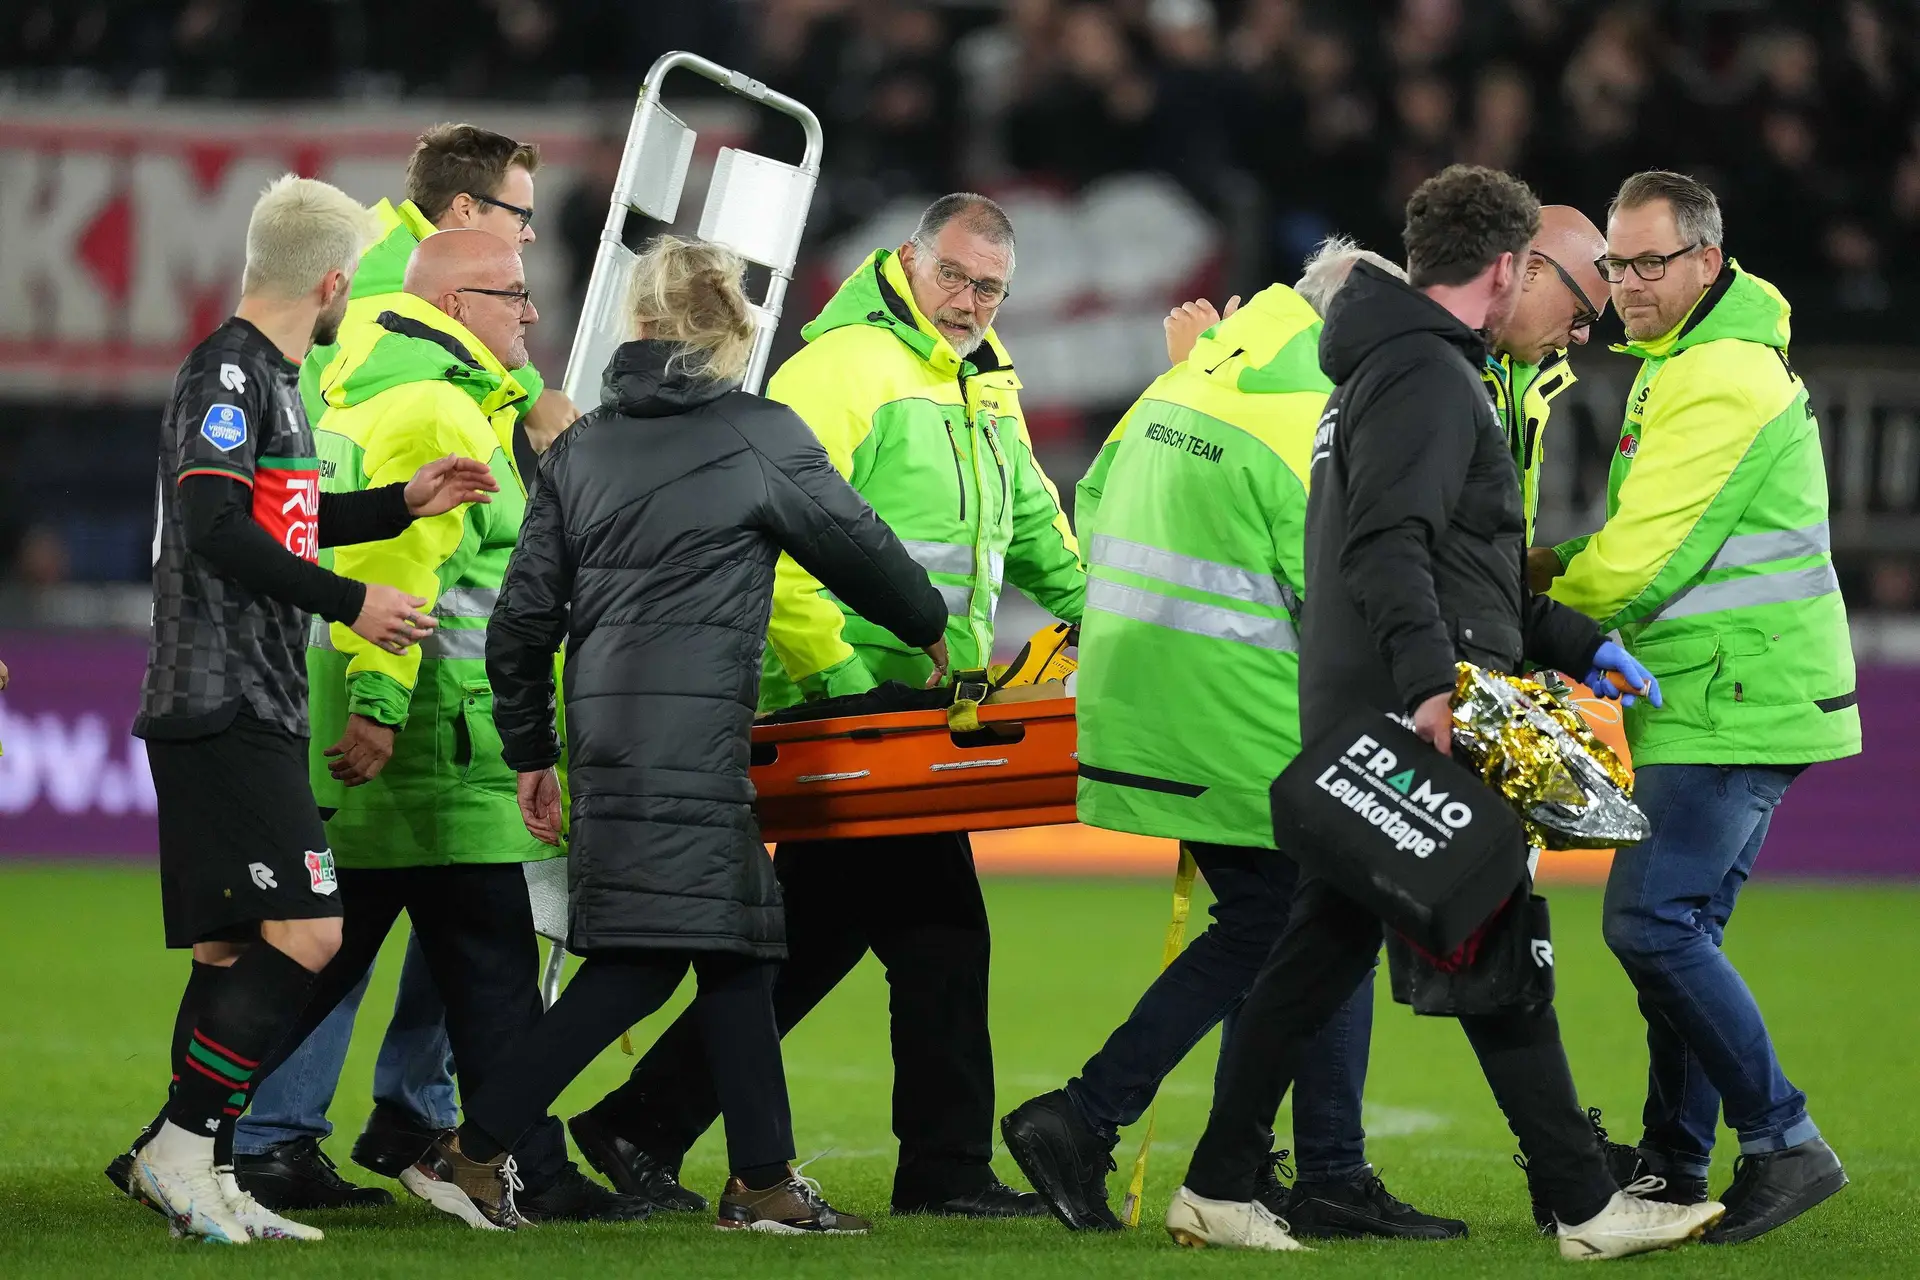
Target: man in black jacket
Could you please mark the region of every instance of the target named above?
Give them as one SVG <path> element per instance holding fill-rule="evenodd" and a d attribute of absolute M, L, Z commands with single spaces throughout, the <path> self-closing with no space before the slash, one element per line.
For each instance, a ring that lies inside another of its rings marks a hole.
<path fill-rule="evenodd" d="M 1645 684 L 1639 665 L 1580 616 L 1526 590 L 1523 572 L 1525 522 L 1518 476 L 1481 381 L 1486 332 L 1504 324 L 1519 293 L 1518 259 L 1539 227 L 1539 204 L 1522 182 L 1495 171 L 1456 165 L 1422 184 L 1407 205 L 1408 284 L 1361 263 L 1331 306 L 1320 343 L 1321 367 L 1336 384 L 1313 447 L 1300 679 L 1303 738 L 1309 742 L 1361 707 L 1409 718 L 1418 735 L 1447 753 L 1456 660 L 1513 673 L 1526 661 L 1601 678 L 1595 664 Z M 1209 1124 L 1166 1217 L 1170 1234 L 1185 1244 L 1281 1250 L 1300 1247 L 1253 1193 L 1275 1112 L 1308 1043 L 1375 961 L 1382 937 L 1379 918 L 1319 878 L 1301 883 L 1291 919 L 1243 1005 L 1238 1032 L 1223 1052 Z M 1551 1005 L 1459 1019 L 1527 1157 L 1536 1186 L 1557 1217 L 1564 1258 L 1612 1258 L 1680 1243 L 1716 1221 L 1720 1206 L 1684 1208 L 1640 1200 L 1616 1188 L 1580 1108 Z"/>

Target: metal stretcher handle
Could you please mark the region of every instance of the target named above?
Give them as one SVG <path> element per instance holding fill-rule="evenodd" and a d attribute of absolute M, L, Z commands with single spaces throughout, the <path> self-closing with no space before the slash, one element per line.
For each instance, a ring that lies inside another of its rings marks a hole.
<path fill-rule="evenodd" d="M 580 314 L 563 384 L 566 395 L 584 410 L 598 403 L 601 373 L 594 320 L 620 304 L 629 257 L 622 238 L 625 220 L 640 197 L 643 142 L 659 131 L 655 122 L 686 132 L 661 103 L 661 89 L 668 73 L 677 69 L 692 71 L 735 94 L 799 121 L 806 139 L 800 170 L 807 178 L 809 195 L 819 175 L 824 136 L 818 118 L 807 106 L 749 77 L 694 54 L 678 50 L 662 55 L 651 67 L 641 88 Z M 756 393 L 762 385 L 774 335 L 792 276 L 792 263 L 769 264 L 770 276 L 764 298 L 757 305 L 758 330 L 742 383 L 743 390 Z M 678 180 L 671 183 L 671 203 L 678 206 Z M 803 224 L 806 208 L 797 211 Z"/>

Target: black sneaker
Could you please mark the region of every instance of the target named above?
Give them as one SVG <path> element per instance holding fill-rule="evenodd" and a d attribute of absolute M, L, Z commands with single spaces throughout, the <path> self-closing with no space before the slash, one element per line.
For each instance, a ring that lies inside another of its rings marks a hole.
<path fill-rule="evenodd" d="M 376 1207 L 393 1204 L 393 1195 L 384 1189 L 358 1186 L 343 1179 L 316 1139 L 310 1136 L 281 1143 L 258 1155 L 235 1155 L 234 1174 L 239 1186 L 265 1208 L 276 1211 Z"/>
<path fill-rule="evenodd" d="M 650 1216 L 651 1204 L 639 1197 L 616 1193 L 587 1177 L 570 1161 L 555 1179 L 539 1191 L 523 1190 L 515 1198 L 522 1219 L 533 1224 L 557 1222 L 639 1222 Z"/>
<path fill-rule="evenodd" d="M 645 1200 L 658 1212 L 704 1213 L 710 1208 L 707 1199 L 679 1184 L 676 1168 L 626 1141 L 589 1111 L 573 1117 L 567 1125 L 582 1156 L 623 1194 Z"/>
<path fill-rule="evenodd" d="M 1677 1172 L 1669 1158 L 1662 1153 L 1643 1147 L 1638 1150 L 1638 1161 L 1630 1180 L 1622 1184 L 1622 1189 L 1642 1199 L 1671 1204 L 1688 1205 L 1704 1203 L 1709 1199 L 1708 1178 L 1704 1175 L 1693 1175 Z"/>
<path fill-rule="evenodd" d="M 1007 1148 L 1050 1212 L 1070 1230 L 1120 1231 L 1124 1228 L 1107 1203 L 1106 1175 L 1116 1168 L 1110 1146 L 1087 1125 L 1064 1090 L 1055 1090 L 1026 1101 L 1001 1120 L 1001 1131 Z"/>
<path fill-rule="evenodd" d="M 413 1113 L 383 1102 L 378 1102 L 352 1148 L 349 1156 L 359 1166 L 388 1178 L 394 1178 L 423 1159 L 434 1142 L 445 1135 L 428 1127 Z"/>
<path fill-rule="evenodd" d="M 1600 1107 L 1589 1107 L 1586 1113 L 1609 1174 L 1618 1186 L 1624 1189 L 1641 1176 L 1641 1152 L 1637 1147 L 1612 1141 L 1602 1122 L 1603 1113 Z"/>
<path fill-rule="evenodd" d="M 1468 1233 L 1467 1223 L 1424 1213 L 1389 1193 L 1377 1173 L 1370 1167 L 1363 1173 L 1344 1181 L 1295 1180 L 1285 1218 L 1295 1237 L 1324 1238 L 1350 1238 L 1375 1237 L 1427 1240 L 1464 1238 Z"/>
<path fill-rule="evenodd" d="M 1602 1122 L 1603 1114 L 1601 1107 L 1589 1107 L 1587 1117 L 1608 1173 L 1616 1185 L 1623 1189 L 1640 1182 L 1646 1172 L 1642 1167 L 1642 1152 L 1636 1147 L 1612 1141 Z M 1558 1222 L 1551 1208 L 1542 1197 L 1531 1175 L 1523 1155 L 1517 1153 L 1512 1157 L 1515 1164 L 1526 1176 L 1532 1215 L 1541 1234 L 1551 1236 L 1558 1235 Z M 1635 1191 L 1636 1195 L 1646 1199 L 1661 1198 Z M 1694 1203 L 1677 1200 L 1673 1203 Z"/>
<path fill-rule="evenodd" d="M 1794 1219 L 1841 1190 L 1849 1182 L 1840 1161 L 1824 1139 L 1816 1138 L 1786 1150 L 1742 1155 L 1736 1160 L 1733 1181 L 1721 1199 L 1727 1210 L 1717 1227 L 1703 1237 L 1705 1244 L 1736 1244 L 1750 1241 Z"/>
<path fill-rule="evenodd" d="M 1021 1192 L 1004 1184 L 995 1176 L 983 1187 L 945 1199 L 894 1204 L 891 1211 L 895 1215 L 923 1215 L 983 1219 L 996 1219 L 1044 1216 L 1050 1211 L 1046 1201 L 1035 1192 Z"/>
<path fill-rule="evenodd" d="M 1286 1220 L 1290 1209 L 1292 1192 L 1290 1186 L 1280 1180 L 1282 1176 L 1291 1181 L 1295 1176 L 1294 1170 L 1287 1162 L 1290 1152 L 1286 1149 L 1270 1152 L 1256 1179 L 1254 1197 L 1277 1217 Z"/>
<path fill-rule="evenodd" d="M 164 1114 L 154 1118 L 125 1151 L 112 1159 L 103 1171 L 104 1175 L 115 1188 L 123 1194 L 165 1217 L 166 1211 L 149 1200 L 142 1192 L 134 1176 L 134 1155 L 157 1134 L 164 1120 Z"/>

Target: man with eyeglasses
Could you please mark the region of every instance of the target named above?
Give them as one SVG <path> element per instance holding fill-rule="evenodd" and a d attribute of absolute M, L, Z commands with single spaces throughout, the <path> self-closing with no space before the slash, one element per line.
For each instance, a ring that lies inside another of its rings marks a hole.
<path fill-rule="evenodd" d="M 512 452 L 515 423 L 528 392 L 518 379 L 527 362 L 526 331 L 539 320 L 515 245 L 478 229 L 455 229 L 426 236 L 408 257 L 402 286 L 367 323 L 340 331 L 340 349 L 318 386 L 323 412 L 314 425 L 325 492 L 352 492 L 377 485 L 413 459 L 455 452 L 487 461 L 500 488 L 493 501 L 417 522 L 399 537 L 334 552 L 337 572 L 377 572 L 425 600 L 438 623 L 433 643 L 399 656 L 375 649 L 338 627 L 315 626 L 308 645 L 316 800 L 333 810 L 327 824 L 347 912 L 342 949 L 316 982 L 310 1007 L 282 1050 L 283 1056 L 357 991 L 399 913 L 407 912 L 420 956 L 445 1004 L 447 1029 L 464 1088 L 480 1088 L 499 1052 L 541 1016 L 537 947 L 523 866 L 559 852 L 529 835 L 519 815 L 515 775 L 501 757 L 484 657 L 487 623 L 525 512 L 525 486 Z M 647 1216 L 647 1203 L 607 1191 L 568 1162 L 559 1123 L 550 1120 L 534 1129 L 517 1152 L 521 1215 L 533 1221 L 629 1221 Z M 460 1216 L 464 1197 L 449 1197 L 423 1146 L 408 1153 L 399 1181 L 417 1196 Z"/>
<path fill-rule="evenodd" d="M 1014 274 L 1015 236 L 1003 210 L 984 196 L 959 192 L 934 202 L 904 245 L 871 253 L 802 333 L 807 343 L 772 377 L 767 394 L 794 407 L 819 436 L 834 464 L 903 540 L 949 604 L 946 642 L 954 671 L 985 667 L 992 657 L 994 605 L 1008 582 L 1061 619 L 1079 622 L 1086 589 L 1077 546 L 1054 487 L 1033 455 L 1011 357 L 992 327 Z M 893 1212 L 993 1218 L 1045 1214 L 1040 1197 L 1004 1186 L 992 1171 L 994 1084 L 988 1021 L 989 921 L 965 832 L 869 839 L 781 843 L 774 859 L 786 906 L 789 953 L 773 995 L 782 1034 L 825 997 L 870 950 L 885 965 L 891 992 L 894 1130 L 901 1146 L 892 1194 Z M 651 1049 L 625 1085 L 569 1124 L 583 1155 L 620 1188 L 693 1211 L 705 1203 L 676 1183 L 682 1158 L 719 1110 L 696 1027 L 684 1016 Z M 779 561 L 760 706 L 771 711 L 818 698 L 865 693 L 890 680 L 919 688 L 934 670 L 928 654 L 850 611 L 786 556 Z"/>
<path fill-rule="evenodd" d="M 1483 375 L 1521 476 L 1528 542 L 1532 541 L 1545 434 L 1552 401 L 1578 380 L 1568 360 L 1568 348 L 1586 343 L 1607 302 L 1605 289 L 1593 260 L 1604 250 L 1604 237 L 1586 216 L 1568 205 L 1542 205 L 1540 231 L 1530 245 L 1521 274 L 1521 291 L 1511 318 L 1495 333 Z"/>
<path fill-rule="evenodd" d="M 439 230 L 477 229 L 516 249 L 532 242 L 538 147 L 471 124 L 437 124 L 420 135 L 406 168 L 404 199 L 397 205 L 383 198 L 373 209 L 381 234 L 362 256 L 342 334 L 346 342 L 404 297 L 403 276 L 416 245 Z M 237 1178 L 265 1205 L 289 1209 L 379 1206 L 392 1201 L 385 1189 L 356 1187 L 341 1178 L 318 1144 L 332 1133 L 328 1117 L 364 988 L 352 994 L 277 1075 L 263 1083 L 235 1138 Z M 386 1177 L 400 1177 L 437 1133 L 457 1121 L 442 1004 L 417 945 L 408 946 L 394 1008 L 377 1062 L 374 1086 L 375 1108 L 351 1153 L 355 1162 Z M 562 391 L 547 387 L 536 368 L 523 360 L 513 375 L 526 394 L 514 405 L 514 414 L 536 454 L 579 415 Z M 318 423 L 327 409 L 321 395 L 324 376 L 343 350 L 340 342 L 314 348 L 301 366 L 300 391 L 311 421 Z M 315 770 L 324 807 L 331 784 L 325 771 Z"/>
<path fill-rule="evenodd" d="M 1721 1111 L 1741 1142 L 1724 1218 L 1707 1242 L 1742 1243 L 1784 1224 L 1842 1188 L 1848 1179 L 1779 1061 L 1753 994 L 1720 948 L 1729 918 L 1784 793 L 1808 765 L 1859 753 L 1862 741 L 1848 623 L 1830 552 L 1826 479 L 1818 426 L 1788 357 L 1789 305 L 1777 290 L 1724 255 L 1721 213 L 1713 192 L 1687 175 L 1653 170 L 1627 179 L 1610 208 L 1606 254 L 1598 261 L 1642 368 L 1630 395 L 1609 482 L 1606 522 L 1597 533 L 1556 547 L 1552 596 L 1616 630 L 1660 682 L 1665 707 L 1631 706 L 1624 721 L 1636 768 L 1635 799 L 1652 820 L 1651 838 L 1614 855 L 1602 918 L 1605 938 L 1635 984 L 1648 1029 L 1650 1069 L 1639 1173 L 1664 1180 L 1653 1197 L 1683 1204 L 1707 1200 L 1709 1160 Z"/>

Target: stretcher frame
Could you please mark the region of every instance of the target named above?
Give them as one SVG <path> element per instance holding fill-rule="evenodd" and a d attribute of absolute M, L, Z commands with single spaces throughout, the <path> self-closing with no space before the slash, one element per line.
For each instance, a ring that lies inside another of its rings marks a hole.
<path fill-rule="evenodd" d="M 748 76 L 689 52 L 675 51 L 662 55 L 650 68 L 640 90 L 586 290 L 562 387 L 573 403 L 586 409 L 598 403 L 599 380 L 613 349 L 628 337 L 624 304 L 635 255 L 625 247 L 622 230 L 632 211 L 669 223 L 676 218 L 697 135 L 662 102 L 662 87 L 669 73 L 683 69 L 706 78 L 734 94 L 799 122 L 805 138 L 804 158 L 797 167 L 731 147 L 720 149 L 699 224 L 699 237 L 729 246 L 770 273 L 764 296 L 753 305 L 757 330 L 742 388 L 752 393 L 760 390 L 820 168 L 824 135 L 814 111 Z"/>

